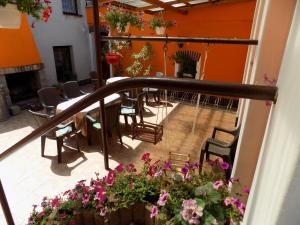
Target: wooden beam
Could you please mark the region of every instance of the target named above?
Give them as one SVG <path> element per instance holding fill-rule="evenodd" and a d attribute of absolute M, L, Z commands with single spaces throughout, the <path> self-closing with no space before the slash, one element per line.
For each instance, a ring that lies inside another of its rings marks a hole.
<path fill-rule="evenodd" d="M 168 4 L 162 2 L 158 0 L 146 0 L 144 1 L 153 5 L 152 9 L 153 8 L 155 8 L 155 6 L 165 8 L 163 9 L 173 11 L 182 15 L 187 15 L 188 11 L 187 10 L 179 9 L 181 8 L 176 8 Z M 143 8 L 140 9 L 144 10 Z"/>

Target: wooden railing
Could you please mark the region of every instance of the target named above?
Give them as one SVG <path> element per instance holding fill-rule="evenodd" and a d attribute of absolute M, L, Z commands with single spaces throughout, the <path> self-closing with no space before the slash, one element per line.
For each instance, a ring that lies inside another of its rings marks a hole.
<path fill-rule="evenodd" d="M 64 111 L 58 114 L 49 121 L 37 129 L 0 154 L 0 162 L 17 150 L 44 134 L 56 126 L 90 105 L 102 99 L 111 94 L 124 90 L 135 88 L 149 87 L 170 90 L 179 91 L 177 90 L 198 93 L 242 98 L 260 100 L 267 100 L 276 103 L 277 93 L 277 87 L 256 85 L 235 84 L 206 81 L 200 81 L 188 79 L 155 78 L 133 78 L 131 79 L 126 79 L 109 84 L 98 89 L 94 92 L 73 105 Z M 13 225 L 14 224 L 0 179 L 0 202 L 6 218 L 9 225 Z M 108 152 L 104 152 L 105 163 L 108 162 Z"/>
<path fill-rule="evenodd" d="M 2 160 L 16 150 L 27 144 L 33 140 L 48 132 L 48 131 L 90 105 L 111 94 L 124 90 L 135 88 L 149 87 L 170 90 L 177 90 L 197 93 L 217 95 L 259 100 L 266 100 L 275 102 L 277 97 L 277 87 L 257 85 L 236 84 L 230 83 L 224 83 L 208 81 L 202 81 L 187 79 L 157 78 L 132 78 L 130 79 L 125 79 L 107 85 L 98 89 L 93 93 L 84 98 L 67 109 L 58 114 L 42 126 L 38 128 L 15 144 L 0 154 L 0 161 Z"/>

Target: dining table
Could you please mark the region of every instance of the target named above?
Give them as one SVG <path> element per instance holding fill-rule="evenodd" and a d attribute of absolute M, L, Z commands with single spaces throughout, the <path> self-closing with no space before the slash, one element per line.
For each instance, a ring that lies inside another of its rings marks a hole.
<path fill-rule="evenodd" d="M 74 120 L 76 128 L 81 130 L 81 134 L 86 137 L 87 137 L 87 126 L 86 122 L 85 117 L 89 112 L 93 111 L 98 108 L 100 111 L 100 105 L 99 101 L 97 101 L 86 108 L 75 114 L 70 120 Z M 85 94 L 78 97 L 70 99 L 61 103 L 57 105 L 56 112 L 57 113 L 59 113 L 67 109 L 71 106 L 73 105 L 87 96 L 89 94 Z M 104 105 L 107 106 L 121 101 L 121 97 L 119 94 L 115 93 L 104 98 Z"/>

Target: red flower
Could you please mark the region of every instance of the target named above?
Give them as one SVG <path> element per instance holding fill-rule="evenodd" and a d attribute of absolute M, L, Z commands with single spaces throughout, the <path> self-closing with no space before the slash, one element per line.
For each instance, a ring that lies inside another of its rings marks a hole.
<path fill-rule="evenodd" d="M 144 153 L 141 159 L 145 162 L 150 162 L 151 161 L 150 157 L 150 153 Z"/>
<path fill-rule="evenodd" d="M 55 198 L 51 201 L 51 207 L 54 208 L 58 206 L 59 204 L 59 199 L 57 197 Z"/>
<path fill-rule="evenodd" d="M 129 172 L 136 172 L 137 171 L 134 165 L 135 164 L 130 163 L 132 164 L 130 164 L 126 166 L 126 170 Z"/>
<path fill-rule="evenodd" d="M 116 171 L 120 173 L 123 172 L 123 164 L 119 164 L 116 168 Z"/>

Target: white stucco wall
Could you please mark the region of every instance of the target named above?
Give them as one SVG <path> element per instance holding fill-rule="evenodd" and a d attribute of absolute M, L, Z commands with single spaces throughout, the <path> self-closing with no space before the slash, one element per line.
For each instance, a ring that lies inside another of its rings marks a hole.
<path fill-rule="evenodd" d="M 300 75 L 299 77 L 300 66 L 299 62 L 300 56 L 300 3 L 298 0 L 294 16 L 279 75 L 278 86 L 279 90 L 277 103 L 273 107 L 269 120 L 254 179 L 251 194 L 249 198 L 244 224 L 251 225 L 263 224 L 264 225 L 300 225 L 300 193 L 299 189 L 300 183 L 300 106 L 299 102 L 300 96 Z"/>
<path fill-rule="evenodd" d="M 86 20 L 85 1 L 78 0 L 79 5 L 79 12 L 82 16 L 82 17 L 70 15 L 64 15 L 62 12 L 62 0 L 53 0 L 51 4 L 53 8 L 53 13 L 47 23 L 41 22 L 37 22 L 32 30 L 43 62 L 45 66 L 44 70 L 41 72 L 43 85 L 50 85 L 57 82 L 55 64 L 53 50 L 53 46 L 72 46 L 72 50 L 71 53 L 73 61 L 73 72 L 77 74 L 77 79 L 80 80 L 89 78 L 89 73 L 91 70 L 91 65 L 89 41 L 89 34 Z M 32 22 L 31 17 L 30 20 Z"/>

